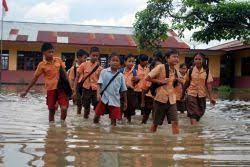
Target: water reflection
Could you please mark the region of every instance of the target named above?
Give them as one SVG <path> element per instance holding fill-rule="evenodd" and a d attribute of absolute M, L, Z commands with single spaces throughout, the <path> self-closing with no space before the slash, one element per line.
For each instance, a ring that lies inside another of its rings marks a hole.
<path fill-rule="evenodd" d="M 237 100 L 232 101 L 226 100 L 221 100 L 215 108 L 208 105 L 208 110 L 198 126 L 190 126 L 185 114 L 180 115 L 181 134 L 176 136 L 172 135 L 171 128 L 167 125 L 162 126 L 156 134 L 152 134 L 148 132 L 150 124 L 144 125 L 140 125 L 141 115 L 136 115 L 132 124 L 125 124 L 126 121 L 118 123 L 118 127 L 112 128 L 109 125 L 109 121 L 108 117 L 104 117 L 101 121 L 101 125 L 93 125 L 91 119 L 86 121 L 81 117 L 76 116 L 76 108 L 71 106 L 69 112 L 66 124 L 62 124 L 58 122 L 49 126 L 47 119 L 48 113 L 44 96 L 40 88 L 28 95 L 28 98 L 22 99 L 17 96 L 18 90 L 13 88 L 10 92 L 6 90 L 0 93 L 0 166 L 88 166 L 92 167 L 99 166 L 107 167 L 114 166 L 156 167 L 167 166 L 239 166 L 250 166 L 250 102 Z M 60 117 L 60 111 L 55 116 Z M 93 117 L 93 113 L 91 113 L 91 118 Z"/>
<path fill-rule="evenodd" d="M 47 132 L 47 134 L 45 138 L 45 153 L 42 159 L 43 159 L 45 167 L 46 166 L 67 166 L 68 164 L 66 159 L 67 153 L 66 151 L 67 147 L 66 139 L 67 137 L 67 129 L 66 125 L 64 126 L 58 126 L 51 124 Z"/>

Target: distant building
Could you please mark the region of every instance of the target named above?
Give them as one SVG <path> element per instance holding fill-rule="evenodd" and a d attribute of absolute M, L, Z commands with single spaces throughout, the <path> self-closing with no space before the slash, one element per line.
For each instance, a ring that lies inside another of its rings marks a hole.
<path fill-rule="evenodd" d="M 100 48 L 101 52 L 101 62 L 103 66 L 107 66 L 107 60 L 109 53 L 116 52 L 122 56 L 124 56 L 130 53 L 136 55 L 144 53 L 152 57 L 152 53 L 144 50 L 138 50 L 137 45 L 133 36 L 133 27 L 99 26 L 66 24 L 34 23 L 5 21 L 4 24 L 3 44 L 2 67 L 2 83 L 6 83 L 10 84 L 15 83 L 29 83 L 38 64 L 43 58 L 40 52 L 40 47 L 43 42 L 52 42 L 56 49 L 56 55 L 62 58 L 66 65 L 67 69 L 71 66 L 74 61 L 77 49 L 81 48 L 89 51 L 92 46 L 96 46 Z M 166 41 L 162 42 L 162 50 L 165 50 L 169 48 L 177 48 L 180 52 L 180 63 L 186 62 L 189 65 L 192 60 L 192 56 L 195 52 L 200 51 L 207 55 L 210 69 L 215 79 L 214 85 L 217 86 L 220 84 L 220 80 L 224 82 L 224 73 L 226 68 L 225 65 L 225 57 L 230 57 L 230 60 L 233 64 L 235 59 L 235 75 L 231 75 L 232 82 L 229 83 L 237 87 L 250 87 L 250 85 L 238 84 L 242 81 L 250 83 L 249 72 L 245 73 L 244 67 L 249 69 L 249 47 L 245 46 L 240 46 L 234 47 L 230 50 L 223 48 L 211 48 L 204 50 L 192 50 L 185 42 L 180 39 L 174 31 L 167 32 L 169 37 Z M 37 83 L 43 83 L 43 78 L 41 78 Z M 248 66 L 246 65 L 248 61 Z M 243 67 L 243 72 L 241 72 Z"/>
<path fill-rule="evenodd" d="M 244 45 L 242 42 L 238 41 L 233 41 L 224 44 L 209 48 L 207 49 L 209 50 L 213 50 L 222 51 L 226 52 L 221 56 L 220 71 L 220 84 L 225 85 L 229 85 L 236 88 L 250 88 L 250 45 Z"/>

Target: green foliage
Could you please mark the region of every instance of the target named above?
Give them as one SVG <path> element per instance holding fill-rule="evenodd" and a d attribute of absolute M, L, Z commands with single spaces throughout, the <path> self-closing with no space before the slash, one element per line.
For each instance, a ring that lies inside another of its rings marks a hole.
<path fill-rule="evenodd" d="M 223 85 L 219 87 L 218 90 L 220 93 L 231 93 L 232 92 L 232 88 L 229 86 Z"/>
<path fill-rule="evenodd" d="M 219 87 L 218 90 L 219 93 L 221 98 L 229 98 L 231 93 L 232 93 L 232 88 L 229 86 L 223 85 Z"/>
<path fill-rule="evenodd" d="M 237 1 L 233 0 L 162 0 L 149 0 L 146 9 L 137 13 L 136 16 L 136 21 L 134 25 L 135 30 L 134 34 L 140 48 L 152 50 L 159 47 L 161 41 L 167 39 L 167 32 L 170 28 L 178 31 L 180 37 L 183 37 L 184 30 L 195 30 L 192 36 L 193 40 L 207 43 L 212 40 L 221 40 L 236 39 L 244 41 L 246 43 L 250 43 L 250 1 L 246 0 Z"/>

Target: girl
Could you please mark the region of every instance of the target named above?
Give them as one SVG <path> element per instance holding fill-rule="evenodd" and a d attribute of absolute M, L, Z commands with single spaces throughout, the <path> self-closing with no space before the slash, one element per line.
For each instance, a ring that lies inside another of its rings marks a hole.
<path fill-rule="evenodd" d="M 186 76 L 186 80 L 183 91 L 182 95 L 182 99 L 184 98 L 186 90 L 187 90 L 187 97 L 186 101 L 187 107 L 188 116 L 192 125 L 195 125 L 205 113 L 206 105 L 206 99 L 207 95 L 210 100 L 211 104 L 215 105 L 216 102 L 211 95 L 212 93 L 212 85 L 213 79 L 208 67 L 206 66 L 205 61 L 205 55 L 201 53 L 196 53 L 194 56 L 194 62 L 193 66 L 188 72 Z"/>
<path fill-rule="evenodd" d="M 131 116 L 135 115 L 135 111 L 137 102 L 136 93 L 134 90 L 134 85 L 132 81 L 133 75 L 134 65 L 135 59 L 133 55 L 127 55 L 129 56 L 125 57 L 125 68 L 121 70 L 124 75 L 127 88 L 128 89 L 127 92 L 128 102 L 127 100 L 128 105 L 126 106 L 128 106 L 126 110 L 124 110 L 124 117 L 126 117 L 128 121 L 128 123 L 131 123 Z"/>

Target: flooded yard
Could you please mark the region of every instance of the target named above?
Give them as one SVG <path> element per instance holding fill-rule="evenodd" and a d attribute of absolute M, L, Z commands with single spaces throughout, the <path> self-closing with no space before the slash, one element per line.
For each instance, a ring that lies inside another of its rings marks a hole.
<path fill-rule="evenodd" d="M 84 120 L 82 116 L 80 117 L 76 115 L 76 107 L 71 104 L 68 114 L 67 120 L 65 124 L 61 124 L 59 120 L 60 112 L 57 112 L 56 121 L 54 124 L 49 124 L 47 107 L 45 103 L 45 96 L 41 87 L 36 87 L 27 98 L 22 99 L 17 95 L 22 89 L 16 86 L 9 86 L 7 91 L 7 87 L 3 87 L 0 94 L 0 166 L 84 166 L 93 167 L 97 166 L 106 167 L 133 167 L 142 167 L 191 166 L 250 166 L 250 101 L 236 100 L 219 100 L 217 105 L 213 107 L 208 104 L 207 110 L 205 115 L 197 126 L 190 126 L 189 121 L 184 113 L 179 115 L 181 130 L 180 135 L 172 135 L 170 127 L 166 124 L 160 128 L 155 134 L 149 133 L 150 122 L 146 125 L 140 125 L 141 116 L 138 115 L 132 118 L 132 124 L 128 124 L 124 121 L 119 122 L 117 127 L 111 128 L 109 120 L 107 116 L 101 119 L 100 125 L 95 125 L 92 123 L 93 111 L 89 120 Z"/>

